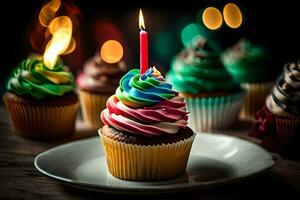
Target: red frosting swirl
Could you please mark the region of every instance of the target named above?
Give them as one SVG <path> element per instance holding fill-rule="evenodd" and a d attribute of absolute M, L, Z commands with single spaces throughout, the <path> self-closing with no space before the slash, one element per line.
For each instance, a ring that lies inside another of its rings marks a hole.
<path fill-rule="evenodd" d="M 151 106 L 140 108 L 136 108 L 130 107 L 124 104 L 114 95 L 108 99 L 107 104 L 107 108 L 101 114 L 101 118 L 104 123 L 112 126 L 120 130 L 138 134 L 142 134 L 148 136 L 158 136 L 164 134 L 173 134 L 177 133 L 180 128 L 184 128 L 187 124 L 188 115 L 187 115 L 185 103 L 183 102 L 183 98 L 177 96 L 173 98 Z"/>

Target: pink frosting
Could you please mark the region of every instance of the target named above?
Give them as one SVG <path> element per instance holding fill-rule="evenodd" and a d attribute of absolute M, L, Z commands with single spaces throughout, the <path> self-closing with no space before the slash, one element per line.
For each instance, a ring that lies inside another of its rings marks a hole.
<path fill-rule="evenodd" d="M 104 123 L 111 126 L 115 127 L 116 129 L 128 132 L 150 136 L 166 134 L 176 134 L 180 128 L 184 128 L 187 124 L 188 115 L 187 115 L 185 103 L 183 102 L 183 98 L 177 96 L 169 100 L 167 100 L 153 106 L 141 108 L 134 108 L 127 106 L 117 99 L 118 98 L 114 95 L 108 99 L 107 104 L 107 108 L 101 114 L 101 118 Z"/>

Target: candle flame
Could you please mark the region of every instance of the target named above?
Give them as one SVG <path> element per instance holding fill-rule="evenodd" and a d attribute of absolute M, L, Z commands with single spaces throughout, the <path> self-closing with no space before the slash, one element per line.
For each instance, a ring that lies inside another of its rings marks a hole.
<path fill-rule="evenodd" d="M 68 48 L 72 40 L 72 22 L 70 18 L 66 16 L 62 16 L 54 19 L 50 22 L 49 27 L 48 27 L 52 36 L 51 40 L 48 42 L 44 53 L 43 60 L 45 65 L 50 68 L 53 68 L 57 62 L 58 56 L 69 50 Z"/>
<path fill-rule="evenodd" d="M 139 15 L 139 28 L 142 30 L 146 29 L 145 28 L 144 19 L 143 14 L 141 9 L 140 8 Z"/>
<path fill-rule="evenodd" d="M 107 40 L 102 46 L 100 51 L 100 55 L 102 59 L 106 62 L 111 64 L 119 62 L 122 59 L 123 55 L 123 48 L 121 44 L 118 41 L 114 40 Z"/>

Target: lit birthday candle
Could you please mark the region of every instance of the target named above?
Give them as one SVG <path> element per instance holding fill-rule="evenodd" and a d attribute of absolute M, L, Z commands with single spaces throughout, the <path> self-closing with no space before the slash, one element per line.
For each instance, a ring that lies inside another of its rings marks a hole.
<path fill-rule="evenodd" d="M 139 19 L 140 37 L 140 73 L 142 74 L 146 72 L 148 67 L 148 34 L 145 30 L 144 18 L 143 17 L 142 10 L 140 9 L 139 15 Z"/>

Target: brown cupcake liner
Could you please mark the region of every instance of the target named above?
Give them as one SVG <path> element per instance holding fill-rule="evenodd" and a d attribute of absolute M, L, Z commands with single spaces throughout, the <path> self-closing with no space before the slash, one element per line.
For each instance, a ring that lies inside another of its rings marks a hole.
<path fill-rule="evenodd" d="M 110 174 L 117 178 L 129 180 L 161 180 L 175 178 L 181 175 L 185 172 L 191 148 L 195 135 L 187 139 L 170 144 L 152 145 L 144 145 L 130 144 L 117 141 L 100 134 L 101 140 L 105 151 L 107 164 Z"/>
<path fill-rule="evenodd" d="M 242 119 L 251 120 L 255 120 L 255 113 L 264 106 L 266 98 L 270 92 L 273 84 L 272 82 L 268 82 L 266 83 L 243 83 L 241 84 L 242 88 L 246 91 L 246 97 L 241 109 L 239 116 Z"/>
<path fill-rule="evenodd" d="M 276 124 L 278 143 L 278 152 L 283 156 L 287 158 L 298 159 L 300 159 L 300 118 L 285 118 L 277 117 L 275 118 L 276 122 Z"/>
<path fill-rule="evenodd" d="M 84 122 L 93 128 L 99 128 L 104 125 L 103 124 L 100 118 L 100 114 L 102 110 L 106 108 L 106 102 L 111 95 L 103 94 L 96 94 L 81 90 L 78 91 L 81 106 L 81 110 L 83 115 Z"/>
<path fill-rule="evenodd" d="M 47 139 L 57 139 L 66 137 L 74 133 L 75 129 L 75 125 L 76 115 L 79 105 L 78 101 L 74 103 L 67 102 L 66 106 L 62 103 L 59 105 L 46 105 L 32 103 L 32 106 L 27 99 L 25 104 L 23 99 L 17 95 L 13 98 L 4 95 L 3 98 L 5 105 L 8 110 L 11 122 L 16 133 L 26 138 L 46 140 Z"/>

